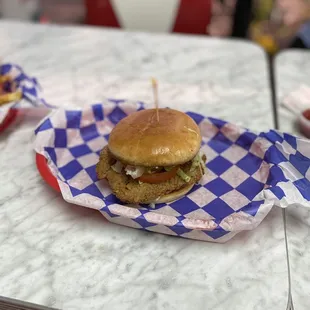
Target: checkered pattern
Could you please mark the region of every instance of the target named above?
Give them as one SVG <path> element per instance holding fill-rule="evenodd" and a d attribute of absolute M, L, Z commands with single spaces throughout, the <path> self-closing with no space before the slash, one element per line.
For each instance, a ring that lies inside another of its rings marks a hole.
<path fill-rule="evenodd" d="M 17 89 L 21 91 L 23 96 L 22 100 L 17 102 L 13 102 L 7 105 L 0 107 L 0 124 L 4 120 L 10 108 L 18 108 L 21 102 L 23 103 L 23 107 L 32 106 L 38 106 L 42 105 L 49 108 L 53 108 L 53 106 L 49 105 L 41 95 L 41 92 L 39 84 L 37 80 L 25 74 L 25 73 L 20 66 L 13 64 L 2 64 L 0 67 L 0 75 L 8 75 L 12 77 L 13 81 L 16 81 Z M 6 87 L 9 91 L 10 87 L 10 83 L 7 83 Z"/>
<path fill-rule="evenodd" d="M 292 196 L 298 202 L 309 205 L 310 195 L 310 158 L 310 145 L 308 141 L 274 131 L 257 134 L 218 119 L 204 117 L 196 113 L 188 112 L 201 128 L 203 139 L 202 150 L 207 156 L 207 173 L 202 179 L 186 196 L 172 203 L 156 205 L 155 210 L 143 205 L 138 208 L 131 208 L 123 204 L 112 194 L 109 186 L 105 180 L 97 180 L 95 169 L 100 151 L 108 141 L 109 135 L 115 124 L 132 112 L 143 108 L 143 104 L 138 102 L 127 102 L 120 100 L 108 100 L 103 103 L 93 105 L 84 110 L 58 110 L 40 124 L 36 130 L 35 150 L 48 158 L 51 171 L 57 176 L 64 199 L 73 203 L 97 209 L 110 221 L 135 228 L 206 241 L 223 242 L 231 238 L 239 231 L 254 229 L 264 218 L 274 204 L 285 207 L 289 204 Z"/>

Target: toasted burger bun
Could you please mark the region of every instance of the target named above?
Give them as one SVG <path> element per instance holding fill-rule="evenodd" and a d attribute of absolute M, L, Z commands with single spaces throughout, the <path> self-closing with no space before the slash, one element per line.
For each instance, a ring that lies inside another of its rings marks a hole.
<path fill-rule="evenodd" d="M 195 184 L 190 184 L 176 191 L 170 193 L 161 197 L 155 201 L 147 202 L 150 203 L 156 204 L 163 203 L 167 203 L 172 202 L 183 197 L 184 196 L 191 190 L 194 185 Z"/>
<path fill-rule="evenodd" d="M 182 112 L 171 109 L 159 109 L 159 122 L 157 119 L 157 114 L 155 109 L 146 109 L 134 113 L 121 120 L 114 128 L 110 134 L 108 147 L 113 156 L 123 162 L 131 165 L 148 167 L 161 166 L 170 166 L 182 164 L 192 159 L 198 153 L 201 143 L 201 134 L 198 126 L 191 117 Z"/>

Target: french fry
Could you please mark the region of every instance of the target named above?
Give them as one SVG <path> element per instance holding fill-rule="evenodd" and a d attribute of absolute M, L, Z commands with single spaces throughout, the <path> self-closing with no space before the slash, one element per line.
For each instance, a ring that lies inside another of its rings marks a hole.
<path fill-rule="evenodd" d="M 3 75 L 1 76 L 0 77 L 0 83 L 4 83 L 8 81 L 12 81 L 12 80 L 11 76 L 7 75 Z"/>
<path fill-rule="evenodd" d="M 21 99 L 22 97 L 22 93 L 21 91 L 17 91 L 17 92 L 8 93 L 1 95 L 0 96 L 0 106 L 7 104 L 11 102 L 17 101 Z"/>
<path fill-rule="evenodd" d="M 11 102 L 17 101 L 21 99 L 22 97 L 22 93 L 21 91 L 17 91 L 17 86 L 15 82 L 13 80 L 11 76 L 7 75 L 0 75 L 0 106 L 2 106 Z M 3 84 L 7 82 L 11 82 L 10 92 L 6 92 L 3 88 L 4 85 Z"/>

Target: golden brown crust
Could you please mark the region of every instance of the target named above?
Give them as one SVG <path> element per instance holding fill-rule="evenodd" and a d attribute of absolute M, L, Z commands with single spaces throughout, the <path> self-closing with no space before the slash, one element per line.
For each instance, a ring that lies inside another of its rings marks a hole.
<path fill-rule="evenodd" d="M 107 174 L 107 172 L 111 169 L 111 165 L 113 165 L 116 161 L 111 155 L 107 146 L 106 145 L 100 153 L 99 161 L 98 162 L 96 166 L 96 172 L 98 179 L 102 179 L 106 178 Z"/>
<path fill-rule="evenodd" d="M 177 175 L 169 180 L 158 184 L 140 183 L 124 173 L 117 173 L 110 167 L 115 161 L 112 156 L 107 147 L 102 150 L 100 157 L 100 160 L 97 165 L 96 170 L 98 179 L 107 178 L 110 186 L 115 196 L 125 203 L 148 203 L 152 202 L 156 203 L 172 201 L 179 198 L 184 195 L 190 190 L 192 186 L 200 180 L 202 176 L 202 171 L 199 167 L 195 170 L 190 182 L 185 182 Z M 191 162 L 183 164 L 182 168 L 186 174 L 191 167 Z"/>
<path fill-rule="evenodd" d="M 159 123 L 157 120 L 155 109 L 147 109 L 131 114 L 119 122 L 112 131 L 109 138 L 109 148 L 114 157 L 125 163 L 138 166 L 152 167 L 155 166 L 169 166 L 182 164 L 192 159 L 198 153 L 201 143 L 201 134 L 198 126 L 191 117 L 182 112 L 171 109 L 159 109 Z"/>

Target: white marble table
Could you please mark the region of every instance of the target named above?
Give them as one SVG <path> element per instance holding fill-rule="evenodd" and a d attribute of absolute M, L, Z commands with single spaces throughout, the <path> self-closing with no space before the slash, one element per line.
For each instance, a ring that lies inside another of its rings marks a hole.
<path fill-rule="evenodd" d="M 289 256 L 291 269 L 292 291 L 292 296 L 294 305 L 296 310 L 309 309 L 310 299 L 310 279 L 308 275 L 308 271 L 310 267 L 310 211 L 302 208 L 297 205 L 286 210 L 287 229 Z M 280 105 L 284 97 L 299 89 L 298 88 L 302 85 L 310 86 L 309 74 L 310 70 L 310 51 L 290 50 L 279 54 L 275 61 L 275 68 L 276 88 L 277 100 L 279 115 L 279 124 L 280 130 L 299 135 L 298 127 L 295 126 L 296 117 Z"/>
<path fill-rule="evenodd" d="M 67 310 L 86 309 L 185 309 L 239 310 L 286 309 L 288 294 L 288 275 L 282 215 L 281 209 L 274 209 L 256 230 L 240 234 L 226 244 L 218 244 L 187 240 L 149 233 L 110 224 L 98 212 L 65 203 L 60 196 L 43 183 L 35 167 L 31 141 L 33 128 L 39 119 L 31 114 L 23 114 L 0 139 L 0 295 Z M 149 76 L 156 76 L 160 82 L 160 103 L 183 109 L 189 109 L 229 120 L 256 130 L 265 130 L 274 126 L 266 60 L 261 48 L 243 42 L 192 37 L 124 32 L 112 30 L 83 28 L 62 28 L 1 22 L 0 27 L 0 38 L 5 44 L 0 53 L 3 60 L 19 63 L 27 71 L 39 78 L 49 101 L 61 105 L 71 104 L 85 105 L 104 97 L 123 97 L 151 102 Z"/>

